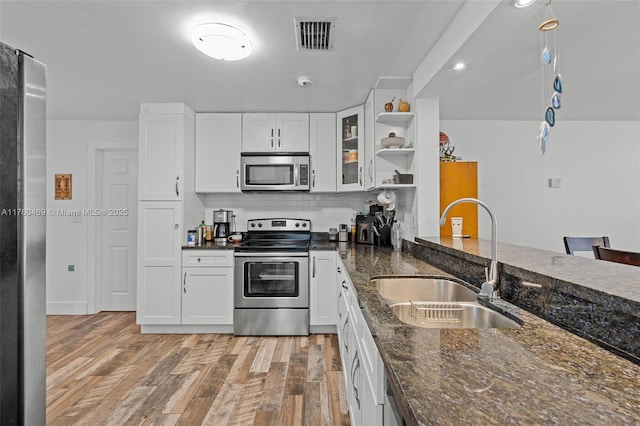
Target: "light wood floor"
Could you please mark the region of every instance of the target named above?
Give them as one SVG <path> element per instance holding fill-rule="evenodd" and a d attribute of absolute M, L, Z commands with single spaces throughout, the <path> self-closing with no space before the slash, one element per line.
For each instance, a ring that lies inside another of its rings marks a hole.
<path fill-rule="evenodd" d="M 88 316 L 47 316 L 47 425 L 121 425 L 125 424 L 164 425 L 320 425 L 349 424 L 343 376 L 336 335 L 312 335 L 308 337 L 239 337 L 209 334 L 191 335 L 141 335 L 132 312 L 105 312 Z"/>

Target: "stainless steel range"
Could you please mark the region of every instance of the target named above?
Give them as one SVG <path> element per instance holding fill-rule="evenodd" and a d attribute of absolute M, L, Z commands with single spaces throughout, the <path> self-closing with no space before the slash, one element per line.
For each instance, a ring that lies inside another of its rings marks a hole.
<path fill-rule="evenodd" d="M 235 249 L 234 334 L 239 335 L 309 335 L 309 248 L 311 221 L 303 219 L 272 218 L 249 220 L 247 237 L 242 245 Z"/>

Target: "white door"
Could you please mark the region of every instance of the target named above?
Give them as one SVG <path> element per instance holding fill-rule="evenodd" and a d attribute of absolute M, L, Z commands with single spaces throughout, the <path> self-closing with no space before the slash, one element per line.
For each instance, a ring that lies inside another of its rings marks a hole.
<path fill-rule="evenodd" d="M 102 209 L 98 219 L 102 222 L 101 231 L 101 246 L 100 273 L 102 293 L 102 310 L 123 311 L 134 311 L 136 307 L 137 197 L 137 176 L 138 166 L 137 151 L 118 151 L 104 151 L 102 157 L 102 198 L 101 203 Z"/>

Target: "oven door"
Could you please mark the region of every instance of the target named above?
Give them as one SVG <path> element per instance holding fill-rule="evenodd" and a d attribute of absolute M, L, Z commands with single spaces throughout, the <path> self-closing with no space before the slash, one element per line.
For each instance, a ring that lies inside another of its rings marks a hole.
<path fill-rule="evenodd" d="M 263 253 L 244 252 L 235 254 L 234 289 L 235 308 L 309 308 L 309 298 L 308 253 Z"/>

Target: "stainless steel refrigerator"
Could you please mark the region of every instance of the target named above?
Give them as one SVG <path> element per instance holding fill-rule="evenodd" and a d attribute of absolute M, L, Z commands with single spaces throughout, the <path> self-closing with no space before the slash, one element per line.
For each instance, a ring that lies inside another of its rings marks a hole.
<path fill-rule="evenodd" d="M 23 53 L 0 42 L 0 424 L 44 425 L 46 421 L 46 328 L 45 305 L 45 214 L 46 92 L 46 66 Z"/>

